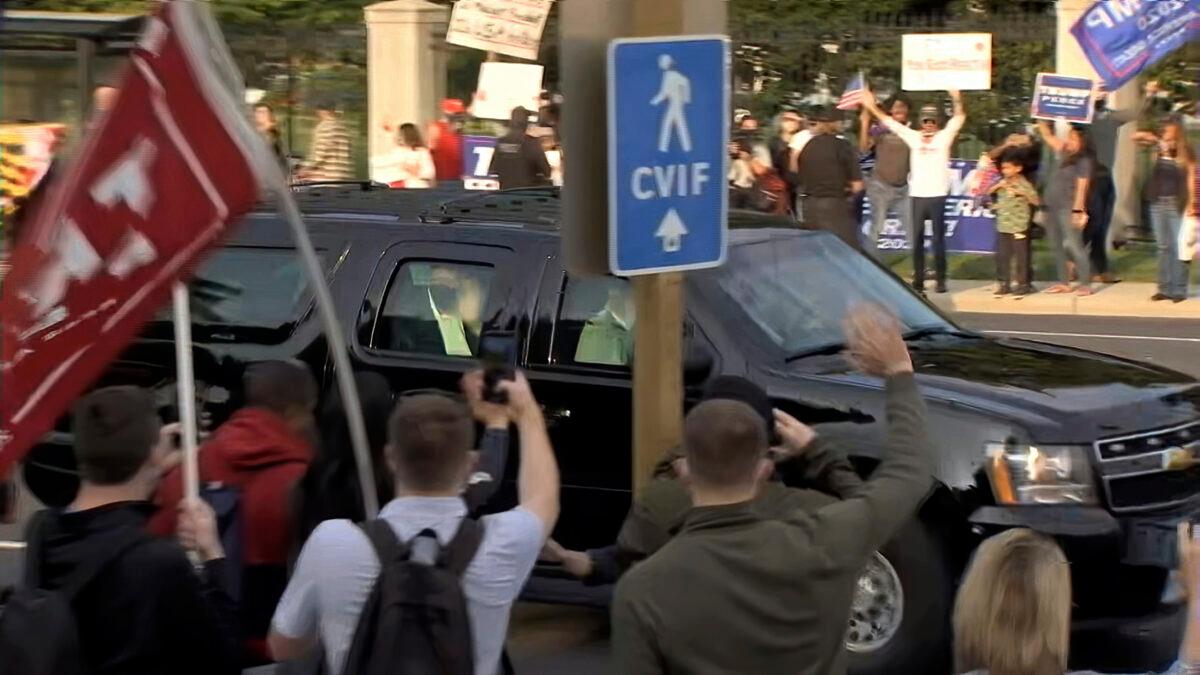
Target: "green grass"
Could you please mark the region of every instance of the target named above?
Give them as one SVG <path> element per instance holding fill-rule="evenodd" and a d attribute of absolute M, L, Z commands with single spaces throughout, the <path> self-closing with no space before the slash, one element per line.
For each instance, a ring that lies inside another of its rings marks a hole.
<path fill-rule="evenodd" d="M 1109 256 L 1110 271 L 1122 280 L 1136 282 L 1155 282 L 1157 278 L 1157 252 L 1152 242 L 1130 242 L 1119 251 L 1111 252 Z M 953 280 L 995 280 L 995 264 L 993 256 L 974 254 L 948 254 L 948 277 Z M 1055 258 L 1048 241 L 1038 239 L 1034 244 L 1033 257 L 1034 281 L 1044 282 L 1056 279 Z M 885 255 L 885 260 L 891 269 L 904 278 L 910 278 L 912 274 L 911 256 L 905 253 Z M 932 259 L 927 251 L 925 264 L 932 265 Z"/>

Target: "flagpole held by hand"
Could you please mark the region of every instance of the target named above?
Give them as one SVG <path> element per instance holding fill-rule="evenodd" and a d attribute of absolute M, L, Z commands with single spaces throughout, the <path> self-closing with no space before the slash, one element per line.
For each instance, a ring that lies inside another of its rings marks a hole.
<path fill-rule="evenodd" d="M 197 448 L 197 426 L 195 406 L 195 387 L 193 369 L 190 306 L 186 284 L 176 282 L 172 290 L 177 376 L 178 409 L 181 426 L 182 468 L 185 499 L 190 501 L 199 498 L 199 487 Z"/>

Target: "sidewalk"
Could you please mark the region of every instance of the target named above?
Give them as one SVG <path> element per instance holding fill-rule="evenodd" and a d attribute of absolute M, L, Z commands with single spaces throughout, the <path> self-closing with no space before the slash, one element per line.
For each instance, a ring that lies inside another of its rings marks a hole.
<path fill-rule="evenodd" d="M 974 280 L 970 281 L 950 281 L 948 294 L 933 293 L 933 286 L 929 283 L 928 298 L 945 312 L 1125 317 L 1171 319 L 1200 319 L 1200 298 L 1193 296 L 1180 304 L 1169 301 L 1153 302 L 1149 298 L 1156 293 L 1156 284 L 1148 283 L 1122 282 L 1117 284 L 1093 286 L 1097 293 L 1088 297 L 1080 297 L 1073 294 L 1048 294 L 1041 292 L 1019 298 L 1012 296 L 994 297 L 992 282 Z M 1051 284 L 1034 284 L 1041 290 Z"/>

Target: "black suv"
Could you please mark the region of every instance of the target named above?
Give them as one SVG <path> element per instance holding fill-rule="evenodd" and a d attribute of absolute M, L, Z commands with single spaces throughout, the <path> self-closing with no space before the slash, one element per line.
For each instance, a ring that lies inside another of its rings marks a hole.
<path fill-rule="evenodd" d="M 903 322 L 936 439 L 936 488 L 916 519 L 874 557 L 860 579 L 846 639 L 853 673 L 924 673 L 945 666 L 954 588 L 971 552 L 982 538 L 1009 527 L 1030 527 L 1057 537 L 1072 562 L 1076 667 L 1130 670 L 1157 668 L 1172 661 L 1183 629 L 1183 606 L 1171 595 L 1175 524 L 1200 506 L 1200 471 L 1189 462 L 1200 440 L 1200 386 L 1180 373 L 1095 353 L 1021 340 L 992 339 L 959 328 L 884 268 L 825 233 L 797 230 L 789 220 L 731 212 L 730 251 L 724 267 L 687 274 L 685 342 L 688 397 L 716 374 L 743 374 L 764 386 L 778 404 L 847 450 L 864 475 L 872 470 L 884 445 L 882 383 L 849 370 L 841 356 L 841 320 L 848 305 L 865 299 L 889 307 Z M 550 190 L 479 194 L 381 190 L 365 185 L 315 188 L 298 194 L 315 245 L 324 259 L 355 369 L 382 372 L 397 390 L 455 387 L 459 374 L 475 365 L 480 337 L 494 331 L 518 335 L 520 360 L 545 411 L 561 468 L 563 510 L 554 537 L 571 549 L 611 544 L 630 504 L 631 377 L 634 312 L 628 281 L 612 277 L 574 277 L 565 271 L 560 253 L 557 194 Z M 332 386 L 328 355 L 309 291 L 286 227 L 269 206 L 246 218 L 231 241 L 205 264 L 192 285 L 197 395 L 207 420 L 218 424 L 239 404 L 237 386 L 245 363 L 268 358 L 303 358 Z M 103 379 L 153 387 L 168 414 L 174 403 L 172 330 L 166 316 L 154 323 Z M 527 592 L 535 597 L 584 598 L 553 569 L 540 569 Z M 514 498 L 510 489 L 498 495 L 499 506 Z"/>

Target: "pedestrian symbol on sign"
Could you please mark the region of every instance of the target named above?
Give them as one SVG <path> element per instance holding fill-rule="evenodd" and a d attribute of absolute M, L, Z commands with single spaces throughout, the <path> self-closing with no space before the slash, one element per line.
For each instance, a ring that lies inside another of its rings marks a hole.
<path fill-rule="evenodd" d="M 659 152 L 669 152 L 671 133 L 673 128 L 678 138 L 683 152 L 690 152 L 692 148 L 684 107 L 691 102 L 691 89 L 689 79 L 674 68 L 674 61 L 670 55 L 662 53 L 659 57 L 659 66 L 663 73 L 662 83 L 658 94 L 650 101 L 650 105 L 657 106 L 666 101 L 667 105 L 660 129 L 658 146 Z"/>

